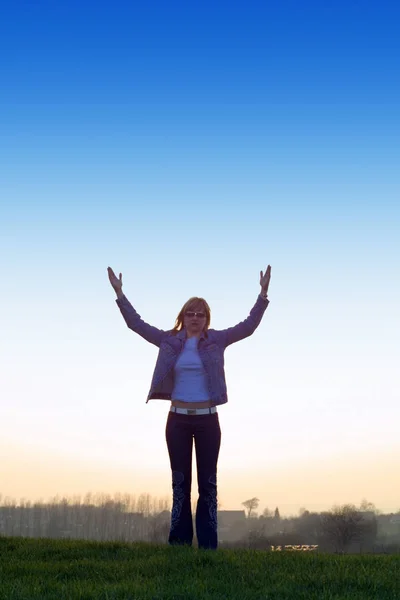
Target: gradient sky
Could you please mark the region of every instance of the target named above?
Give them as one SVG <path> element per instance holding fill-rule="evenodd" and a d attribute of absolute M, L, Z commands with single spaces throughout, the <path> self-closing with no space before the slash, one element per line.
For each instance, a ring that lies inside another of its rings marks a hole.
<path fill-rule="evenodd" d="M 399 461 L 400 379 L 398 366 L 400 325 L 399 78 L 399 8 L 393 3 L 231 3 L 49 2 L 18 2 L 4 7 L 0 27 L 0 195 L 1 314 L 0 495 L 32 499 L 99 491 L 172 496 L 165 430 L 169 402 L 155 400 L 145 404 L 158 349 L 126 328 L 108 280 L 107 266 L 123 274 L 124 292 L 145 321 L 164 329 L 172 328 L 181 306 L 192 295 L 204 296 L 212 308 L 211 327 L 221 330 L 246 318 L 259 293 L 259 272 L 271 264 L 270 305 L 254 335 L 228 348 L 225 355 L 229 402 L 219 408 L 222 439 L 218 468 L 219 498 L 224 509 L 241 509 L 241 502 L 257 495 L 262 509 L 279 507 L 281 514 L 295 514 L 302 505 L 310 510 L 329 510 L 334 504 L 359 503 L 364 497 L 385 513 L 400 509 Z M 198 490 L 193 457 L 193 497 Z"/>

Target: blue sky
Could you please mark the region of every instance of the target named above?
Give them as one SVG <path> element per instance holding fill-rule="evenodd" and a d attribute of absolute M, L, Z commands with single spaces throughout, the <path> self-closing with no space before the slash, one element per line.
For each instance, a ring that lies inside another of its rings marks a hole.
<path fill-rule="evenodd" d="M 192 294 L 205 297 L 212 309 L 211 327 L 223 328 L 245 319 L 259 292 L 259 272 L 271 263 L 270 305 L 256 334 L 226 350 L 229 403 L 220 409 L 222 443 L 219 464 L 220 497 L 226 508 L 240 508 L 240 502 L 256 495 L 262 507 L 279 504 L 282 514 L 303 506 L 319 509 L 367 498 L 386 511 L 400 508 L 400 492 L 392 484 L 393 465 L 398 464 L 399 377 L 397 368 L 399 345 L 399 89 L 398 8 L 392 3 L 369 4 L 336 2 L 332 7 L 315 3 L 177 4 L 40 2 L 8 5 L 1 20 L 0 160 L 2 165 L 0 229 L 2 318 L 1 360 L 3 365 L 0 433 L 9 471 L 0 472 L 3 494 L 36 497 L 96 488 L 170 495 L 170 473 L 164 433 L 168 402 L 145 402 L 157 354 L 156 349 L 126 329 L 107 278 L 107 266 L 123 274 L 124 292 L 145 320 L 164 329 L 171 328 L 182 305 Z M 40 464 L 47 474 L 39 485 L 27 477 Z M 300 473 L 299 486 L 285 486 Z"/>

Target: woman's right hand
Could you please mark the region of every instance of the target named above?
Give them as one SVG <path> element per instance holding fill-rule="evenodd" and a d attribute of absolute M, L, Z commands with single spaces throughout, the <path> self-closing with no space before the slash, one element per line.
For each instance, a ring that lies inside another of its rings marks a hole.
<path fill-rule="evenodd" d="M 110 282 L 112 286 L 116 293 L 121 292 L 122 288 L 122 273 L 119 274 L 119 278 L 117 278 L 114 272 L 111 267 L 108 267 L 108 274 Z"/>

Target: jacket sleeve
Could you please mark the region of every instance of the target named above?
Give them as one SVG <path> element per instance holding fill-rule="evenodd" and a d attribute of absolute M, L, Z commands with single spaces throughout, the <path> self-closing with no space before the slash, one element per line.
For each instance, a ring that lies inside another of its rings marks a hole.
<path fill-rule="evenodd" d="M 232 344 L 252 335 L 260 323 L 267 307 L 268 307 L 269 301 L 264 299 L 259 295 L 255 304 L 251 310 L 249 315 L 246 319 L 234 326 L 218 332 L 222 337 L 225 348 L 231 344 Z"/>
<path fill-rule="evenodd" d="M 140 316 L 133 307 L 127 298 L 124 295 L 121 299 L 117 298 L 116 302 L 129 329 L 130 329 L 142 337 L 149 342 L 159 347 L 162 339 L 166 332 L 157 328 L 143 321 Z"/>

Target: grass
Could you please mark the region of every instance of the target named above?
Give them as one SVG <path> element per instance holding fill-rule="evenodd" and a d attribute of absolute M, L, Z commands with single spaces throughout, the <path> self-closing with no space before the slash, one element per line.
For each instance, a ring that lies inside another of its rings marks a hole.
<path fill-rule="evenodd" d="M 0 600 L 117 600 L 262 600 L 400 600 L 400 555 L 339 555 L 314 552 L 268 552 L 246 549 L 219 549 L 215 551 L 186 547 L 144 543 L 100 542 L 77 540 L 32 539 L 19 537 L 9 538 L 0 537 Z"/>

